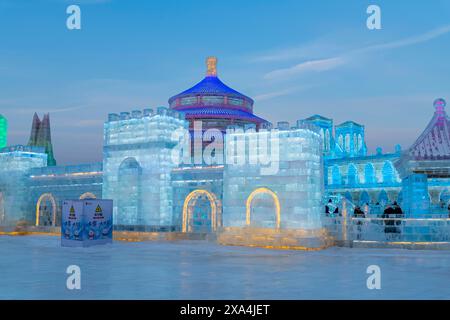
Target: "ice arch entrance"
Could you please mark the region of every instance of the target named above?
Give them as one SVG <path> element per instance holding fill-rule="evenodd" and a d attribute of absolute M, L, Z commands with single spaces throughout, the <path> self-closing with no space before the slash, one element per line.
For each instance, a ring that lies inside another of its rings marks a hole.
<path fill-rule="evenodd" d="M 191 192 L 186 198 L 183 205 L 182 222 L 182 232 L 205 231 L 216 231 L 217 227 L 220 223 L 220 207 L 218 204 L 217 197 L 211 192 L 202 189 L 198 189 Z M 203 205 L 198 207 L 199 201 L 204 201 L 208 201 L 208 206 Z M 194 210 L 200 208 L 200 212 L 197 212 L 194 216 Z"/>
<path fill-rule="evenodd" d="M 36 207 L 36 226 L 56 226 L 56 221 L 57 207 L 56 202 L 54 196 L 50 193 L 45 193 L 40 196 L 37 202 Z"/>
<path fill-rule="evenodd" d="M 89 199 L 96 199 L 96 198 L 95 194 L 94 194 L 90 192 L 85 192 L 87 193 L 83 193 L 79 198 L 80 200 Z"/>
<path fill-rule="evenodd" d="M 246 226 L 250 226 L 251 222 L 252 210 L 253 199 L 254 200 L 256 196 L 263 194 L 264 195 L 269 195 L 272 199 L 275 206 L 275 225 L 276 229 L 280 229 L 281 219 L 281 215 L 280 202 L 278 197 L 275 192 L 267 188 L 263 187 L 255 190 L 251 193 L 247 199 L 246 204 Z"/>

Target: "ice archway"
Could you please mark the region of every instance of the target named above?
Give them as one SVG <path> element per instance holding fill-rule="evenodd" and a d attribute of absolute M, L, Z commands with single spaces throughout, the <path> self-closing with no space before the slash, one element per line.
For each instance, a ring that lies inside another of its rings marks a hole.
<path fill-rule="evenodd" d="M 252 193 L 251 193 L 247 199 L 246 204 L 246 225 L 250 227 L 251 217 L 251 207 L 253 199 L 259 194 L 267 194 L 271 196 L 274 202 L 276 209 L 276 229 L 280 229 L 281 219 L 281 213 L 280 202 L 278 197 L 275 192 L 274 192 L 268 188 L 264 187 L 263 187 L 255 189 Z"/>

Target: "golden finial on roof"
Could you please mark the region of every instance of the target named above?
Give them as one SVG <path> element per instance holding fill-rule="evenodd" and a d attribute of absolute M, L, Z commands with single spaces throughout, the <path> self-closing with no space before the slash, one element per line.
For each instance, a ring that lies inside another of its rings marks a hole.
<path fill-rule="evenodd" d="M 217 76 L 217 58 L 212 56 L 210 57 L 208 57 L 206 61 L 207 67 L 207 76 Z"/>

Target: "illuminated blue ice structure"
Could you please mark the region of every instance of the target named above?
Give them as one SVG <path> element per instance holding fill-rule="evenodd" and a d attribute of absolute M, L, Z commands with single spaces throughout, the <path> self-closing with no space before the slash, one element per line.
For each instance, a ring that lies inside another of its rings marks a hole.
<path fill-rule="evenodd" d="M 365 155 L 340 157 L 336 155 L 327 159 L 325 167 L 327 171 L 326 186 L 327 192 L 324 205 L 332 207 L 324 218 L 324 224 L 337 239 L 377 243 L 386 241 L 402 244 L 409 243 L 426 245 L 426 242 L 443 243 L 450 241 L 450 193 L 449 189 L 450 177 L 450 120 L 445 111 L 445 100 L 437 99 L 434 103 L 435 112 L 427 127 L 409 149 L 402 151 L 398 145 L 393 154 L 382 154 L 380 147 L 375 155 Z M 397 202 L 392 208 L 402 209 L 394 213 L 389 213 L 388 207 Z M 357 217 L 357 207 L 364 212 L 364 216 Z"/>
<path fill-rule="evenodd" d="M 178 138 L 172 134 L 179 129 L 186 129 L 188 125 L 182 114 L 160 106 L 154 114 L 152 109 L 146 109 L 142 111 L 124 112 L 117 114 L 110 114 L 108 120 L 104 125 L 103 198 L 113 199 L 113 217 L 116 229 L 123 230 L 148 231 L 152 230 L 163 231 L 171 231 L 173 227 L 171 171 L 176 165 L 172 158 L 172 150 L 178 142 Z"/>
<path fill-rule="evenodd" d="M 33 209 L 32 205 L 28 198 L 28 173 L 30 169 L 47 165 L 47 157 L 44 148 L 18 145 L 4 148 L 0 151 L 0 224 L 5 226 L 14 225 L 21 220 L 28 220 Z"/>
<path fill-rule="evenodd" d="M 321 136 L 316 127 L 306 125 L 299 120 L 296 127 L 290 128 L 288 122 L 279 122 L 277 129 L 248 132 L 234 126 L 234 132 L 226 135 L 227 162 L 224 173 L 223 218 L 223 227 L 218 236 L 218 242 L 224 244 L 285 248 L 319 249 L 328 246 L 327 233 L 321 222 L 323 190 L 323 180 L 322 145 Z"/>

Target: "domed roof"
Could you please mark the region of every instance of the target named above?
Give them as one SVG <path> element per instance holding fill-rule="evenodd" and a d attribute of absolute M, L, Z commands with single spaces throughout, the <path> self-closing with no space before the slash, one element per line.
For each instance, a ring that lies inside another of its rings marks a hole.
<path fill-rule="evenodd" d="M 242 94 L 226 85 L 216 76 L 206 76 L 204 79 L 191 88 L 186 90 L 179 94 L 169 99 L 169 103 L 175 99 L 183 96 L 192 95 L 230 95 L 245 98 L 249 100 L 254 101 L 252 99 Z"/>
<path fill-rule="evenodd" d="M 417 160 L 444 159 L 450 159 L 450 119 L 445 111 L 446 101 L 441 98 L 436 100 L 433 104 L 436 110 L 433 117 L 426 128 L 419 137 L 409 149 L 409 153 L 411 157 Z"/>
<path fill-rule="evenodd" d="M 205 78 L 194 86 L 170 98 L 168 102 L 171 108 L 177 109 L 180 107 L 199 105 L 204 106 L 223 106 L 228 105 L 228 100 L 219 100 L 225 97 L 233 99 L 232 103 L 230 103 L 232 107 L 241 107 L 250 111 L 251 112 L 254 101 L 249 97 L 229 87 L 220 80 L 217 75 L 217 58 L 213 57 L 209 57 L 206 62 L 207 66 L 207 73 Z M 191 98 L 198 96 L 217 97 L 218 99 L 204 99 L 204 101 L 199 101 Z M 192 99 L 183 99 L 185 98 L 190 98 Z"/>
<path fill-rule="evenodd" d="M 236 125 L 255 124 L 259 127 L 268 121 L 261 118 L 253 114 L 253 107 L 254 101 L 250 98 L 229 87 L 220 80 L 217 75 L 217 58 L 213 57 L 209 57 L 206 61 L 207 68 L 206 77 L 194 86 L 170 98 L 169 103 L 170 108 L 184 114 L 189 121 L 192 128 L 194 121 L 201 121 L 207 123 L 211 127 L 219 128 L 223 131 L 229 125 Z"/>

